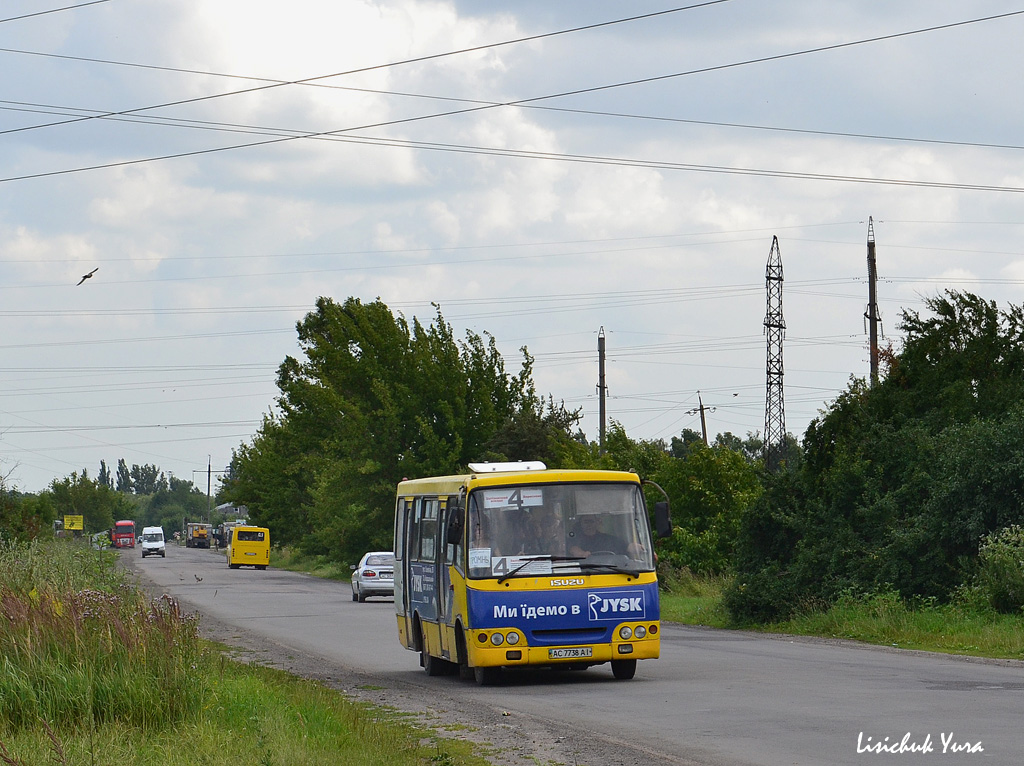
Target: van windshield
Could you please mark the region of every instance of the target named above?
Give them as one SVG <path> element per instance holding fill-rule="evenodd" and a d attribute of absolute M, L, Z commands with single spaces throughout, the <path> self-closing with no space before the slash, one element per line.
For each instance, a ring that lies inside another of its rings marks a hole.
<path fill-rule="evenodd" d="M 159 542 L 163 540 L 163 535 L 160 533 L 147 533 L 143 535 L 143 542 Z"/>

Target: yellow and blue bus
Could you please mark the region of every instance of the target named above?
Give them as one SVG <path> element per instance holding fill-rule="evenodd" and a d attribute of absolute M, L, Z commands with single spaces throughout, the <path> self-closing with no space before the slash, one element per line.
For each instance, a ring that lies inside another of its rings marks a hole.
<path fill-rule="evenodd" d="M 585 470 L 547 470 L 541 462 L 470 464 L 468 474 L 402 481 L 398 486 L 395 522 L 395 603 L 400 643 L 420 654 L 420 664 L 430 676 L 456 672 L 483 685 L 499 682 L 503 668 L 540 667 L 580 669 L 609 662 L 615 679 L 632 679 L 638 660 L 660 656 L 660 610 L 650 521 L 640 478 L 632 472 Z M 672 533 L 667 501 L 655 504 L 656 527 L 663 536 Z"/>

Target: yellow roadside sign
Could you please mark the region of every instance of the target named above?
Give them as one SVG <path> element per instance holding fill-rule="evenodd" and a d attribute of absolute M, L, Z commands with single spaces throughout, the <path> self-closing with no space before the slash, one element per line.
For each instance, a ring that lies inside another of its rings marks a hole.
<path fill-rule="evenodd" d="M 81 515 L 64 515 L 64 529 L 70 531 L 84 531 L 84 517 Z"/>

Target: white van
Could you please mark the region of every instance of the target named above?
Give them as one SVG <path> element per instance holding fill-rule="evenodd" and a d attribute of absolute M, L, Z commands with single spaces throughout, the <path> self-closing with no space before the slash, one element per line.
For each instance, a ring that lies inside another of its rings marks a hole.
<path fill-rule="evenodd" d="M 145 527 L 142 532 L 141 545 L 143 558 L 149 555 L 158 555 L 165 557 L 166 553 L 165 548 L 165 542 L 162 527 Z"/>

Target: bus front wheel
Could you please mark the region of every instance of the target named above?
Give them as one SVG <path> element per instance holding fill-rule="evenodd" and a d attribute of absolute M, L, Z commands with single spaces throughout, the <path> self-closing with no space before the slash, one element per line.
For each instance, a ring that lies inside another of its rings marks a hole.
<path fill-rule="evenodd" d="M 468 665 L 468 654 L 466 644 L 465 633 L 459 625 L 456 640 L 456 661 L 458 674 L 461 680 L 472 680 L 475 678 L 474 669 Z"/>
<path fill-rule="evenodd" d="M 474 671 L 475 680 L 478 686 L 491 686 L 495 685 L 499 682 L 501 671 L 499 667 L 485 667 L 475 666 Z"/>
<path fill-rule="evenodd" d="M 612 660 L 611 665 L 614 678 L 618 680 L 629 680 L 633 678 L 636 670 L 637 660 L 632 659 L 630 660 Z"/>

